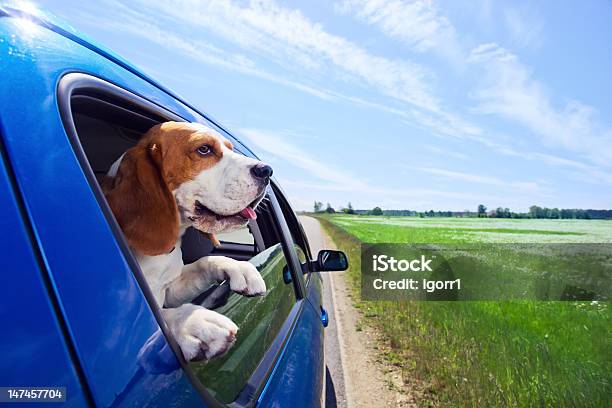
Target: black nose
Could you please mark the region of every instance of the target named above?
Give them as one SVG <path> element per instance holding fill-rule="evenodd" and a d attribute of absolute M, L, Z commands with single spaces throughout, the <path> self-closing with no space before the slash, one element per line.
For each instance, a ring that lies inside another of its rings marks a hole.
<path fill-rule="evenodd" d="M 273 172 L 273 170 L 269 165 L 262 163 L 260 163 L 250 168 L 250 170 L 253 176 L 259 179 L 268 179 L 272 176 Z"/>

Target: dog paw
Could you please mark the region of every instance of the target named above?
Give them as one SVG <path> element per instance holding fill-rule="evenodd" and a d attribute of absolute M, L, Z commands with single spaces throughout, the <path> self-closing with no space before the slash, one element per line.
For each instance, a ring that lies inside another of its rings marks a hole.
<path fill-rule="evenodd" d="M 226 268 L 225 272 L 229 280 L 231 290 L 245 296 L 258 296 L 265 295 L 266 291 L 266 284 L 256 267 L 252 264 L 246 261 L 234 261 L 236 262 Z"/>
<path fill-rule="evenodd" d="M 209 360 L 227 352 L 234 344 L 238 327 L 228 318 L 216 312 L 194 305 L 186 304 L 176 308 L 163 310 L 164 316 L 186 360 L 191 361 Z"/>

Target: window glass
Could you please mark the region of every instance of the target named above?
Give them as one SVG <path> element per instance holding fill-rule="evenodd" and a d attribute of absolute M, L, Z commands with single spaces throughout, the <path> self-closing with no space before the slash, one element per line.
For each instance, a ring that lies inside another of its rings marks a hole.
<path fill-rule="evenodd" d="M 199 380 L 217 399 L 224 403 L 232 402 L 238 395 L 258 365 L 280 330 L 296 301 L 293 283 L 285 281 L 284 274 L 287 263 L 278 235 L 272 221 L 269 204 L 265 203 L 258 208 L 258 215 L 255 227 L 260 231 L 266 243 L 264 249 L 249 260 L 258 269 L 266 283 L 267 293 L 264 297 L 246 298 L 237 294 L 231 294 L 226 304 L 214 310 L 232 319 L 239 327 L 236 343 L 225 355 L 207 362 L 193 362 L 191 366 Z"/>
<path fill-rule="evenodd" d="M 246 226 L 235 231 L 224 233 L 217 234 L 217 239 L 222 242 L 226 242 L 233 243 L 254 245 L 255 241 L 253 236 L 249 230 L 250 229 Z"/>

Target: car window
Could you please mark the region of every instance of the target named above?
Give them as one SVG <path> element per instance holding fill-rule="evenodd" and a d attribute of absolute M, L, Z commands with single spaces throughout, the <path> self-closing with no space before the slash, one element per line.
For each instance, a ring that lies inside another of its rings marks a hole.
<path fill-rule="evenodd" d="M 293 279 L 288 274 L 287 262 L 270 202 L 266 198 L 257 209 L 257 220 L 251 221 L 247 227 L 217 236 L 221 244 L 217 247 L 199 231 L 189 228 L 183 237 L 181 246 L 184 264 L 192 263 L 204 256 L 227 256 L 237 260 L 248 261 L 255 265 L 266 282 L 267 296 L 251 298 L 229 292 L 228 282 L 213 285 L 195 298 L 192 302 L 214 310 L 232 319 L 239 327 L 236 343 L 224 356 L 205 362 L 196 362 L 188 364 L 195 376 L 208 391 L 222 403 L 229 403 L 235 400 L 250 379 L 283 326 L 296 302 L 296 288 Z M 128 149 L 136 144 L 140 137 L 152 126 L 167 119 L 155 114 L 149 114 L 141 104 L 133 110 L 128 101 L 102 100 L 100 94 L 92 95 L 78 95 L 72 103 L 72 114 L 78 138 L 95 178 L 89 182 L 97 183 L 104 179 L 110 165 Z M 157 305 L 151 297 L 149 301 L 151 308 L 156 309 Z"/>
<path fill-rule="evenodd" d="M 289 228 L 295 249 L 301 264 L 306 267 L 308 259 L 312 257 L 309 247 L 307 239 L 294 211 L 291 207 L 288 201 L 275 184 L 273 187 L 275 195 L 278 200 L 280 208 Z"/>
<path fill-rule="evenodd" d="M 282 327 L 296 301 L 294 286 L 291 279 L 286 279 L 287 262 L 274 223 L 273 216 L 269 204 L 265 203 L 258 208 L 256 224 L 250 226 L 251 230 L 257 229 L 262 235 L 261 251 L 248 260 L 258 269 L 266 283 L 267 293 L 265 297 L 246 298 L 237 294 L 230 294 L 227 302 L 214 310 L 232 319 L 239 327 L 236 343 L 225 355 L 208 362 L 195 362 L 190 364 L 200 382 L 220 401 L 226 403 L 234 401 L 255 370 Z M 253 241 L 256 239 L 250 234 Z"/>
<path fill-rule="evenodd" d="M 256 244 L 253 235 L 250 231 L 248 225 L 235 231 L 217 234 L 217 238 L 220 242 L 252 245 Z"/>

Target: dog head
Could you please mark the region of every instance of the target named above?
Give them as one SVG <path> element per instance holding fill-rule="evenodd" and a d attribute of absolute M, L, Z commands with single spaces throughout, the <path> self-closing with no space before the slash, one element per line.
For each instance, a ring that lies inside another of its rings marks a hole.
<path fill-rule="evenodd" d="M 159 255 L 171 250 L 178 238 L 180 226 L 192 226 L 210 235 L 235 229 L 247 224 L 249 220 L 256 218 L 255 209 L 264 196 L 272 171 L 271 167 L 261 162 L 234 152 L 232 144 L 211 128 L 196 123 L 166 122 L 152 128 L 144 135 L 136 146 L 128 150 L 119 161 L 112 166 L 103 187 L 108 202 L 130 245 L 139 252 L 146 255 Z"/>

